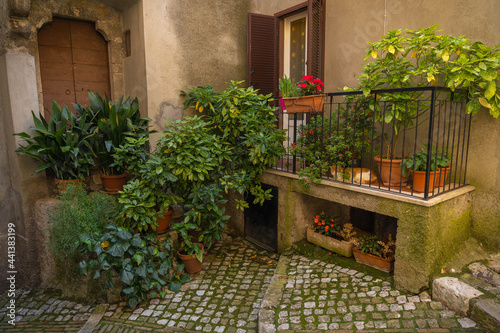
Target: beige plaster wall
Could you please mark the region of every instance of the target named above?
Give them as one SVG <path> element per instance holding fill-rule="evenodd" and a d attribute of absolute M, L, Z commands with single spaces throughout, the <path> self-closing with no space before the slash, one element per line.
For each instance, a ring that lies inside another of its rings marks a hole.
<path fill-rule="evenodd" d="M 282 11 L 294 6 L 308 1 L 304 0 L 267 0 L 269 1 L 261 0 L 250 0 L 250 4 L 249 11 L 255 13 L 266 15 L 273 15 L 278 12 Z"/>
<path fill-rule="evenodd" d="M 141 0 L 126 10 L 123 14 L 123 28 L 124 32 L 130 30 L 130 42 L 131 52 L 130 56 L 124 58 L 124 87 L 125 95 L 133 98 L 137 97 L 139 101 L 139 105 L 143 116 L 147 116 L 147 90 L 146 73 L 144 35 L 143 7 L 142 5 L 143 1 Z"/>
<path fill-rule="evenodd" d="M 185 1 L 163 0 L 149 0 L 143 2 L 144 37 L 146 54 L 147 98 L 148 116 L 153 119 L 153 128 L 161 131 L 166 119 L 179 119 L 185 114 L 182 108 L 183 99 L 179 95 L 181 90 L 186 90 L 194 86 L 210 84 L 216 89 L 223 89 L 230 80 L 244 80 L 246 75 L 246 18 L 248 10 L 248 1 L 214 0 L 197 0 Z"/>

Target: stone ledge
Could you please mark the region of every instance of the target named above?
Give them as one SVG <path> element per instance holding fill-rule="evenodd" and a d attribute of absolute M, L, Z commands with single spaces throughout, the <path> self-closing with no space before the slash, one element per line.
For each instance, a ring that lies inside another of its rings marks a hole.
<path fill-rule="evenodd" d="M 500 332 L 500 304 L 493 299 L 482 299 L 471 301 L 470 318 L 478 323 L 483 327 L 487 329 L 492 332 Z"/>
<path fill-rule="evenodd" d="M 374 185 L 370 186 L 366 185 L 359 185 L 334 181 L 332 180 L 322 180 L 321 185 L 327 186 L 332 188 L 336 188 L 373 196 L 389 199 L 396 201 L 427 207 L 431 207 L 441 203 L 463 195 L 474 191 L 475 187 L 470 185 L 466 185 L 460 188 L 454 189 L 445 193 L 437 195 L 427 200 L 423 200 L 423 194 L 413 193 L 413 197 L 406 193 L 400 194 L 399 191 L 393 190 L 388 190 L 384 188 L 379 189 L 379 187 Z M 264 172 L 271 175 L 276 175 L 296 180 L 300 179 L 298 175 L 278 170 L 268 169 Z"/>
<path fill-rule="evenodd" d="M 468 314 L 470 308 L 469 304 L 471 300 L 479 296 L 483 295 L 483 293 L 454 277 L 442 277 L 433 281 L 432 290 L 433 298 L 440 301 L 451 309 L 465 316 Z"/>

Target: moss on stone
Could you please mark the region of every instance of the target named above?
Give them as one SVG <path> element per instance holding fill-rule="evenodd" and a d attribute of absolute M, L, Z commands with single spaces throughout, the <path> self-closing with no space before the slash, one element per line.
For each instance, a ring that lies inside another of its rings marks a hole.
<path fill-rule="evenodd" d="M 376 278 L 393 283 L 394 281 L 393 276 L 365 265 L 357 263 L 353 257 L 347 258 L 310 243 L 305 240 L 302 240 L 294 243 L 290 253 L 296 253 L 313 260 L 319 260 L 326 263 L 339 265 L 348 268 L 353 269 Z"/>

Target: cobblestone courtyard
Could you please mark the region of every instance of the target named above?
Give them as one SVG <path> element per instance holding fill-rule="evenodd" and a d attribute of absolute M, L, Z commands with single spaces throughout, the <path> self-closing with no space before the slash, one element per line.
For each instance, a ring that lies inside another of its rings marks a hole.
<path fill-rule="evenodd" d="M 277 286 L 281 296 L 271 300 L 278 305 L 273 311 L 275 320 L 266 324 L 284 332 L 322 332 L 326 331 L 343 332 L 359 331 L 366 332 L 484 332 L 470 319 L 459 316 L 447 309 L 439 302 L 432 301 L 427 293 L 416 295 L 406 295 L 393 288 L 390 282 L 336 263 L 317 260 L 298 254 L 278 255 L 269 253 L 240 238 L 228 243 L 216 245 L 207 255 L 202 272 L 197 275 L 177 293 L 169 293 L 165 299 L 153 299 L 132 310 L 125 307 L 125 303 L 107 305 L 90 332 L 257 332 L 259 325 L 259 312 L 264 299 L 274 298 L 268 290 Z M 96 315 L 96 307 L 60 299 L 56 294 L 47 291 L 35 292 L 25 291 L 17 295 L 17 314 L 15 327 L 8 324 L 6 315 L 7 295 L 3 295 L 0 304 L 0 332 L 77 332 Z M 276 268 L 280 265 L 286 268 L 280 275 Z"/>

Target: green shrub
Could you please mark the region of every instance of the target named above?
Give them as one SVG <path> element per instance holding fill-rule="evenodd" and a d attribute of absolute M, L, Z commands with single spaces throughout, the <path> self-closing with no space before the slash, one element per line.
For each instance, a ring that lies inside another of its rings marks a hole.
<path fill-rule="evenodd" d="M 79 272 L 84 275 L 94 272 L 93 278 L 97 280 L 106 275 L 105 290 L 114 286 L 113 276 L 117 276 L 122 284 L 121 295 L 126 297 L 128 306 L 133 309 L 142 301 L 155 296 L 165 297 L 166 293 L 165 287 L 172 291 L 179 291 L 182 285 L 190 280 L 189 275 L 181 273 L 184 267 L 182 264 L 178 265 L 174 260 L 174 256 L 169 239 L 161 243 L 151 233 L 144 236 L 138 233 L 131 235 L 133 230 L 109 225 L 104 232 L 98 232 L 81 239 L 80 249 L 87 259 L 80 262 L 79 267 Z"/>
<path fill-rule="evenodd" d="M 80 186 L 68 185 L 67 191 L 60 198 L 61 200 L 54 214 L 51 218 L 50 231 L 50 247 L 52 252 L 56 258 L 67 260 L 70 258 L 75 258 L 78 254 L 77 248 L 82 234 L 88 234 L 100 231 L 113 220 L 116 214 L 116 199 L 109 195 L 98 192 L 93 192 L 87 195 L 85 188 Z"/>

